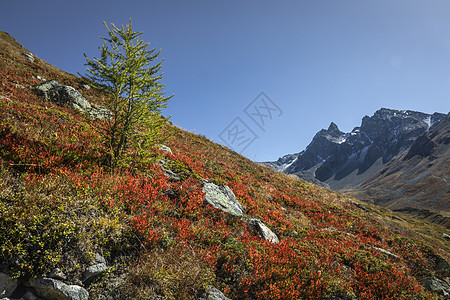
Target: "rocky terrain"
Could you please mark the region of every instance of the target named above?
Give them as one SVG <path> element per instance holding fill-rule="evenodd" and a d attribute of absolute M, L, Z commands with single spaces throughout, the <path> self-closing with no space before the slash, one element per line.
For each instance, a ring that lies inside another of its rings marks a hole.
<path fill-rule="evenodd" d="M 377 172 L 368 180 L 345 192 L 361 199 L 367 199 L 376 204 L 398 211 L 429 219 L 450 229 L 450 145 L 450 114 L 443 119 L 417 138 L 410 147 L 393 158 L 387 165 Z"/>
<path fill-rule="evenodd" d="M 163 132 L 166 141 L 148 149 L 144 160 L 135 149 L 129 149 L 125 162 L 114 169 L 104 165 L 106 149 L 99 131 L 110 116 L 102 94 L 83 79 L 59 70 L 37 57 L 6 33 L 0 33 L 0 299 L 78 299 L 427 299 L 446 299 L 450 294 L 450 232 L 443 227 L 394 212 L 271 170 L 201 136 L 187 132 L 166 121 Z M 329 139 L 342 140 L 337 128 L 330 126 Z M 423 141 L 417 152 L 429 151 L 428 141 Z M 439 141 L 430 136 L 432 143 Z"/>
<path fill-rule="evenodd" d="M 362 120 L 361 126 L 355 128 L 349 133 L 341 132 L 336 124 L 332 123 L 327 130 L 320 130 L 303 152 L 283 156 L 275 162 L 262 163 L 273 169 L 288 174 L 294 174 L 303 179 L 335 190 L 351 194 L 359 199 L 394 209 L 403 209 L 403 213 L 418 210 L 429 211 L 428 218 L 448 226 L 450 190 L 448 183 L 450 171 L 448 162 L 450 158 L 448 115 L 439 113 L 429 114 L 405 110 L 401 111 L 382 108 L 374 113 L 371 117 L 365 116 Z"/>

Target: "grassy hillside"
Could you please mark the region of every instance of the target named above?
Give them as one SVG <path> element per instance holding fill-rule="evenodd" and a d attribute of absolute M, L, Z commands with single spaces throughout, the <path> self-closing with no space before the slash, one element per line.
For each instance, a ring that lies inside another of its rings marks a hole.
<path fill-rule="evenodd" d="M 428 299 L 441 297 L 425 290 L 420 283 L 422 279 L 432 276 L 443 278 L 449 275 L 438 268 L 440 257 L 449 258 L 450 242 L 440 237 L 445 228 L 408 218 L 403 221 L 391 219 L 395 214 L 385 209 L 363 203 L 367 211 L 356 205 L 353 199 L 270 170 L 202 137 L 167 124 L 165 128 L 172 154 L 149 148 L 153 160 L 144 162 L 134 158 L 131 148 L 129 165 L 113 170 L 101 166 L 105 150 L 96 129 L 102 121 L 94 121 L 74 110 L 57 106 L 38 97 L 33 87 L 41 82 L 37 76 L 75 87 L 92 103 L 102 104 L 102 95 L 91 89 L 81 89 L 81 79 L 57 69 L 40 60 L 30 63 L 22 53 L 27 51 L 7 34 L 0 32 L 0 271 L 22 279 L 45 275 L 58 266 L 67 276 L 66 283 L 75 284 L 96 252 L 107 258 L 108 271 L 86 287 L 92 299 L 196 299 L 210 286 L 216 287 L 231 299 Z M 233 217 L 204 203 L 202 188 L 204 180 L 229 186 L 245 209 L 244 218 Z M 247 225 L 248 218 L 259 218 L 277 235 L 281 242 L 275 244 L 260 238 Z M 157 162 L 162 158 L 167 166 L 182 178 L 178 181 L 169 181 Z"/>

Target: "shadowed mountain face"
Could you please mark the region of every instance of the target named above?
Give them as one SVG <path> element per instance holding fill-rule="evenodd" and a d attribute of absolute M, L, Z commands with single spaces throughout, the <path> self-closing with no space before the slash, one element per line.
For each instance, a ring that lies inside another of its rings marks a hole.
<path fill-rule="evenodd" d="M 449 135 L 448 115 L 439 113 L 429 114 L 411 111 L 401 111 L 382 108 L 374 113 L 371 117 L 365 116 L 362 120 L 361 126 L 355 128 L 349 133 L 341 132 L 335 123 L 331 123 L 328 129 L 319 131 L 305 150 L 299 153 L 283 156 L 275 162 L 262 163 L 272 168 L 288 174 L 295 174 L 301 178 L 335 190 L 350 192 L 363 200 L 369 200 L 377 204 L 398 209 L 408 207 L 427 209 L 435 212 L 450 211 L 448 204 L 448 183 Z M 428 186 L 424 185 L 423 180 L 427 177 L 425 173 L 435 177 L 440 175 L 443 179 L 435 179 L 442 182 L 437 190 L 428 190 Z M 404 192 L 407 185 L 412 192 L 419 194 L 413 197 L 414 201 L 399 200 L 412 196 Z M 412 171 L 417 172 L 412 182 L 407 182 L 402 179 L 410 176 Z M 397 188 L 393 189 L 394 181 Z"/>
<path fill-rule="evenodd" d="M 450 146 L 450 113 L 428 131 L 418 137 L 409 149 L 402 152 L 391 160 L 387 165 L 368 180 L 346 192 L 361 199 L 369 200 L 373 203 L 406 213 L 425 217 L 450 228 Z"/>

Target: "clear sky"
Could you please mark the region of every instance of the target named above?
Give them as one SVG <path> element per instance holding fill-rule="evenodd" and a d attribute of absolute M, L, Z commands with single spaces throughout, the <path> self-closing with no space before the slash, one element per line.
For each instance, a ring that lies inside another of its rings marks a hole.
<path fill-rule="evenodd" d="M 256 0 L 248 1 L 183 0 L 151 1 L 122 0 L 32 1 L 3 0 L 0 12 L 0 30 L 8 32 L 38 57 L 70 73 L 85 73 L 83 52 L 90 57 L 98 56 L 99 37 L 107 34 L 102 22 L 124 24 L 132 17 L 134 30 L 144 32 L 142 39 L 151 43 L 153 47 L 162 49 L 164 80 L 167 94 L 175 94 L 163 115 L 171 115 L 173 123 L 184 129 L 201 134 L 216 142 L 228 145 L 250 159 L 257 161 L 275 160 L 284 154 L 299 152 L 305 148 L 316 132 L 334 122 L 345 132 L 359 126 L 363 115 L 371 115 L 381 107 L 422 111 L 428 113 L 450 111 L 450 0 L 387 0 L 365 1 L 361 0 L 275 1 Z"/>

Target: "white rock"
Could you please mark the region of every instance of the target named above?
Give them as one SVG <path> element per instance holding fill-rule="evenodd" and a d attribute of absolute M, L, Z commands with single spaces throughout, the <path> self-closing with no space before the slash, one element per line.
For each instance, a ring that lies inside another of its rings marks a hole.
<path fill-rule="evenodd" d="M 29 61 L 33 63 L 35 60 L 35 59 L 32 53 L 30 52 L 25 52 L 21 54 L 24 55 L 27 59 Z"/>
<path fill-rule="evenodd" d="M 376 250 L 392 258 L 398 259 L 399 257 L 396 255 L 382 248 L 374 247 L 372 247 Z"/>
<path fill-rule="evenodd" d="M 279 240 L 276 234 L 267 227 L 261 220 L 257 219 L 250 219 L 249 223 L 256 232 L 264 239 L 273 243 L 277 243 L 280 241 Z"/>
<path fill-rule="evenodd" d="M 159 150 L 162 150 L 163 152 L 172 154 L 172 152 L 170 148 L 170 147 L 160 144 L 162 145 L 158 145 Z"/>

